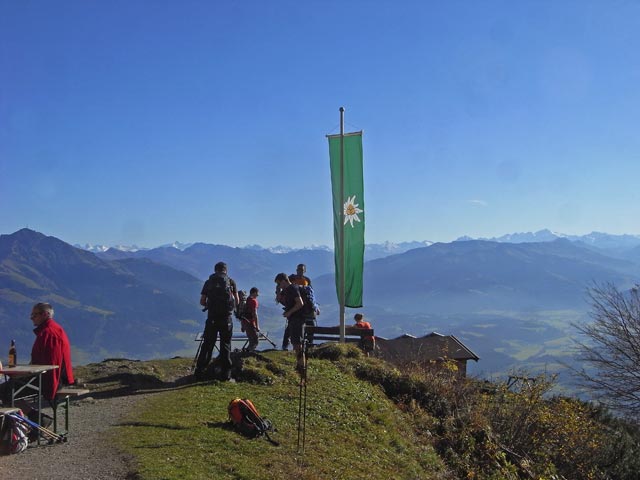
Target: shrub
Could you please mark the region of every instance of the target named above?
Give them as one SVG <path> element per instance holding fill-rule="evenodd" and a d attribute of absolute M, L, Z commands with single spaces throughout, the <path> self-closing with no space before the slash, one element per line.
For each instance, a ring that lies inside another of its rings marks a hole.
<path fill-rule="evenodd" d="M 309 350 L 309 357 L 333 361 L 336 362 L 342 359 L 357 358 L 362 358 L 364 355 L 359 348 L 352 344 L 343 343 L 327 342 Z"/>
<path fill-rule="evenodd" d="M 358 377 L 379 385 L 404 410 L 414 414 L 416 427 L 423 436 L 431 438 L 436 450 L 459 478 L 488 479 L 553 478 L 575 479 L 624 478 L 622 469 L 602 462 L 608 453 L 605 443 L 619 445 L 608 437 L 612 435 L 596 418 L 596 412 L 592 406 L 578 400 L 565 397 L 548 397 L 556 378 L 540 376 L 534 378 L 520 377 L 523 381 L 493 384 L 458 377 L 454 369 L 408 366 L 401 372 L 378 359 L 362 359 L 348 363 Z M 631 434 L 618 442 L 625 452 L 620 454 L 628 463 L 625 472 L 634 472 L 638 449 Z"/>

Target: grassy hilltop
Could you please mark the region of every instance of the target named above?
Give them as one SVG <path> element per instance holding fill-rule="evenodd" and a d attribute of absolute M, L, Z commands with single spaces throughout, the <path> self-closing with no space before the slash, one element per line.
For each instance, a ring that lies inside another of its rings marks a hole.
<path fill-rule="evenodd" d="M 300 387 L 291 352 L 270 351 L 243 358 L 237 382 L 190 382 L 190 358 L 143 362 L 112 360 L 77 368 L 79 374 L 96 394 L 131 394 L 135 390 L 164 390 L 143 403 L 115 432 L 114 439 L 134 460 L 137 479 L 408 479 L 633 478 L 640 467 L 637 430 L 575 399 L 545 397 L 551 384 L 542 378 L 512 386 L 457 379 L 451 367 L 432 372 L 408 368 L 402 372 L 377 359 L 364 358 L 355 347 L 347 345 L 327 345 L 317 348 L 308 363 L 307 408 L 304 453 L 299 450 L 298 417 Z M 235 397 L 250 398 L 264 417 L 271 419 L 277 430 L 271 437 L 281 444 L 275 447 L 263 438 L 249 439 L 234 431 L 227 423 L 227 404 Z"/>

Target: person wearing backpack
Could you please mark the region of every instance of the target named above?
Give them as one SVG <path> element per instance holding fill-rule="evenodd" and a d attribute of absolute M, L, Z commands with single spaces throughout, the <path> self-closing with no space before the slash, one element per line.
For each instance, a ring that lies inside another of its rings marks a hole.
<path fill-rule="evenodd" d="M 221 375 L 223 380 L 229 380 L 231 376 L 231 339 L 233 330 L 232 315 L 235 307 L 239 302 L 236 284 L 227 274 L 227 264 L 219 261 L 214 267 L 214 272 L 205 282 L 201 291 L 200 303 L 207 311 L 207 319 L 203 336 L 203 341 L 194 374 L 196 378 L 201 379 L 211 360 L 214 347 L 219 335 L 220 337 L 220 353 L 218 357 L 222 371 Z"/>
<path fill-rule="evenodd" d="M 252 287 L 250 290 L 249 297 L 247 298 L 243 317 L 241 318 L 242 330 L 246 333 L 249 340 L 247 351 L 255 351 L 259 343 L 258 334 L 259 330 L 258 317 L 257 309 L 258 311 L 258 299 L 259 291 L 257 287 Z"/>
<path fill-rule="evenodd" d="M 298 264 L 296 269 L 296 273 L 289 275 L 289 280 L 293 283 L 300 286 L 311 286 L 311 279 L 305 275 L 306 271 L 306 264 Z"/>
<path fill-rule="evenodd" d="M 300 295 L 299 287 L 291 282 L 288 275 L 284 273 L 279 273 L 274 280 L 277 285 L 279 292 L 279 302 L 282 303 L 284 309 L 283 314 L 287 319 L 291 342 L 297 355 L 297 368 L 300 372 L 304 367 L 304 358 L 302 354 L 302 333 L 305 320 L 302 311 L 304 305 L 303 300 Z"/>
<path fill-rule="evenodd" d="M 305 325 L 316 326 L 316 317 L 321 313 L 315 299 L 313 289 L 311 285 L 311 279 L 305 275 L 306 271 L 306 264 L 297 264 L 296 273 L 288 276 L 291 283 L 299 286 L 300 294 L 303 300 L 304 305 L 303 310 L 303 315 L 305 318 Z M 287 323 L 283 336 L 283 350 L 287 350 L 289 342 L 290 330 Z"/>

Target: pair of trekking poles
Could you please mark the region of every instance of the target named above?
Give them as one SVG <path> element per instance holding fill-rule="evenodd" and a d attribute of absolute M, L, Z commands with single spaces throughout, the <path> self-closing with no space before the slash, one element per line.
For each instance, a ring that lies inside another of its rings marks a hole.
<path fill-rule="evenodd" d="M 305 452 L 306 436 L 307 400 L 307 355 L 309 347 L 312 343 L 313 334 L 307 336 L 306 327 L 304 324 L 303 328 L 301 358 L 296 360 L 300 362 L 301 368 L 299 371 L 300 375 L 298 421 L 298 431 L 297 452 L 302 456 L 300 461 L 301 463 Z"/>
<path fill-rule="evenodd" d="M 59 443 L 66 442 L 67 440 L 66 436 L 62 436 L 47 428 L 17 413 L 9 413 L 8 416 L 12 419 L 29 427 L 38 431 L 40 435 L 49 440 L 50 444 L 54 442 Z"/>

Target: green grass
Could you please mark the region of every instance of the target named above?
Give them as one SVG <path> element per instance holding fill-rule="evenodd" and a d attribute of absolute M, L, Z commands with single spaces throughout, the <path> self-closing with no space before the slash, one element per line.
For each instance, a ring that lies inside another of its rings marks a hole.
<path fill-rule="evenodd" d="M 300 452 L 298 438 L 299 378 L 294 372 L 294 359 L 291 353 L 273 351 L 245 362 L 243 377 L 252 381 L 194 383 L 154 395 L 117 428 L 117 439 L 123 449 L 134 457 L 140 479 L 378 479 L 444 478 L 442 464 L 432 447 L 416 434 L 411 416 L 402 412 L 389 400 L 380 387 L 358 379 L 338 364 L 328 360 L 310 359 L 308 370 L 306 431 L 304 455 Z M 248 439 L 230 428 L 227 419 L 227 404 L 235 397 L 250 398 L 263 416 L 270 419 L 278 430 L 271 435 L 280 445 L 274 446 L 262 438 Z M 182 362 L 178 369 L 182 372 L 188 362 L 184 359 L 163 362 L 153 367 L 159 377 L 166 376 L 174 363 Z M 360 359 L 365 362 L 376 360 Z"/>
<path fill-rule="evenodd" d="M 272 351 L 236 360 L 238 382 L 193 382 L 188 375 L 192 360 L 188 358 L 143 362 L 116 358 L 78 368 L 95 397 L 133 394 L 135 390 L 152 392 L 109 435 L 132 461 L 133 472 L 128 478 L 139 480 L 182 479 L 435 479 L 472 478 L 478 480 L 561 477 L 579 480 L 621 477 L 611 468 L 610 455 L 602 446 L 611 445 L 611 451 L 616 451 L 621 432 L 600 422 L 598 409 L 574 399 L 554 395 L 554 379 L 542 373 L 527 387 L 460 379 L 446 364 L 434 369 L 409 366 L 399 369 L 377 359 L 366 358 L 352 345 L 325 344 L 312 351 L 309 367 L 304 453 L 298 433 L 299 382 L 292 353 Z M 273 445 L 263 438 L 246 438 L 234 430 L 227 420 L 227 405 L 235 397 L 250 398 L 265 417 L 269 418 L 278 430 L 271 435 L 280 445 Z M 636 447 L 631 442 L 624 455 L 637 459 Z M 547 362 L 528 366 L 546 372 Z M 637 469 L 624 478 L 635 479 Z"/>

